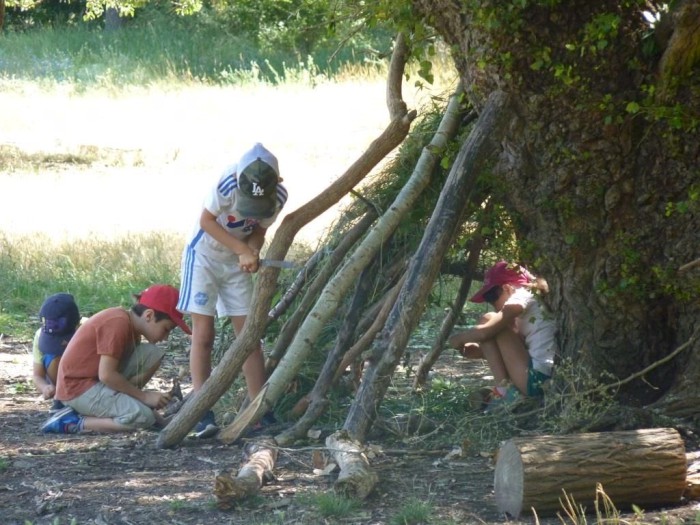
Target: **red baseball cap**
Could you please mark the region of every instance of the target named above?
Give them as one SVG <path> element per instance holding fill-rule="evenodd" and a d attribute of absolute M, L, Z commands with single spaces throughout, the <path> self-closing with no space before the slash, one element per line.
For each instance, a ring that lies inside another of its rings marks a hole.
<path fill-rule="evenodd" d="M 191 330 L 184 320 L 182 313 L 178 311 L 176 307 L 179 299 L 179 290 L 169 285 L 153 285 L 142 292 L 137 298 L 138 302 L 151 309 L 167 314 L 175 324 L 181 328 L 187 334 L 191 334 Z"/>
<path fill-rule="evenodd" d="M 511 265 L 505 261 L 500 261 L 487 271 L 484 278 L 483 285 L 470 299 L 471 302 L 482 303 L 485 301 L 483 295 L 496 286 L 507 284 L 516 285 L 523 285 L 534 281 L 534 276 L 525 268 L 516 264 Z"/>

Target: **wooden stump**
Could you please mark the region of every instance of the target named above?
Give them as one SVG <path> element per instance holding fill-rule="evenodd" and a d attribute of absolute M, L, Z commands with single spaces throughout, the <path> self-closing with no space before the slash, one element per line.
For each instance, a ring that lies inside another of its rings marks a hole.
<path fill-rule="evenodd" d="M 268 477 L 272 476 L 277 457 L 277 449 L 274 443 L 265 441 L 257 444 L 250 444 L 244 448 L 244 453 L 247 461 L 234 478 L 229 474 L 223 473 L 215 477 L 215 484 L 214 493 L 217 499 L 217 506 L 222 509 L 230 509 L 239 501 L 258 492 Z"/>
<path fill-rule="evenodd" d="M 339 466 L 341 471 L 334 485 L 334 490 L 338 493 L 352 499 L 363 500 L 371 493 L 378 481 L 378 476 L 372 469 L 361 445 L 350 438 L 346 432 L 341 430 L 327 437 L 325 442 L 327 447 Z"/>
<path fill-rule="evenodd" d="M 627 508 L 633 504 L 642 508 L 679 503 L 686 486 L 686 460 L 684 443 L 675 429 L 661 428 L 607 433 L 589 433 L 561 436 L 542 436 L 510 439 L 499 449 L 495 471 L 495 494 L 498 510 L 516 518 L 525 510 L 535 509 L 538 515 L 552 514 L 561 509 L 560 500 L 565 493 L 573 497 L 576 503 L 592 510 L 598 482 L 617 508 Z"/>

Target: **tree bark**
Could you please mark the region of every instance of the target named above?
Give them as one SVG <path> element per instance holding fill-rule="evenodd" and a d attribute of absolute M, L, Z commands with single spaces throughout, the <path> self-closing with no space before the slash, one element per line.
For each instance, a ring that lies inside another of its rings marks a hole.
<path fill-rule="evenodd" d="M 604 372 L 620 378 L 659 360 L 692 335 L 700 320 L 700 273 L 696 270 L 677 275 L 679 265 L 698 258 L 700 219 L 697 191 L 699 89 L 700 75 L 676 75 L 697 62 L 698 32 L 686 33 L 687 26 L 677 26 L 679 47 L 667 44 L 660 54 L 646 53 L 649 29 L 642 15 L 645 4 L 613 1 L 523 4 L 506 13 L 487 0 L 468 4 L 446 0 L 411 0 L 413 5 L 449 44 L 469 100 L 477 110 L 484 106 L 487 95 L 497 89 L 513 93 L 519 120 L 508 133 L 491 178 L 493 197 L 512 215 L 518 239 L 527 247 L 522 261 L 551 284 L 547 300 L 557 318 L 560 355 L 597 376 Z M 636 405 L 652 403 L 664 395 L 700 397 L 700 343 L 696 342 L 691 351 L 623 389 L 619 396 Z M 673 89 L 667 99 L 655 100 L 655 93 L 664 92 L 665 79 L 659 75 L 659 60 L 667 56 L 660 68 L 671 73 Z M 620 21 L 615 31 L 591 35 L 590 29 L 603 19 Z M 697 9 L 697 2 L 672 3 L 670 15 L 680 22 L 687 8 Z M 685 55 L 675 52 L 683 48 L 693 52 Z M 499 20 L 500 24 L 489 24 L 490 17 Z"/>
<path fill-rule="evenodd" d="M 469 136 L 461 148 L 440 195 L 438 202 L 424 234 L 420 245 L 410 264 L 406 281 L 393 308 L 380 341 L 376 344 L 359 390 L 351 407 L 343 428 L 359 441 L 364 442 L 368 431 L 373 423 L 394 371 L 399 362 L 411 333 L 417 324 L 424 308 L 425 302 L 439 269 L 441 261 L 461 222 L 462 214 L 478 176 L 492 158 L 502 137 L 513 116 L 510 112 L 507 94 L 497 92 L 492 94 L 487 105 Z"/>
<path fill-rule="evenodd" d="M 350 499 L 356 499 L 363 500 L 371 493 L 378 481 L 378 476 L 372 469 L 367 458 L 360 444 L 354 441 L 345 432 L 341 431 L 327 437 L 325 443 L 327 448 L 338 464 L 341 471 L 334 485 L 334 491 Z"/>
<path fill-rule="evenodd" d="M 642 508 L 679 504 L 686 487 L 686 459 L 684 443 L 676 429 L 660 428 L 624 432 L 590 433 L 561 436 L 532 436 L 510 439 L 499 450 L 495 473 L 495 494 L 498 510 L 516 518 L 524 511 L 534 509 L 539 517 L 561 510 L 563 491 L 579 505 L 592 508 L 596 498 L 596 487 L 599 483 L 618 510 L 636 505 Z"/>
<path fill-rule="evenodd" d="M 189 431 L 226 391 L 240 372 L 244 362 L 257 346 L 267 324 L 267 316 L 279 273 L 279 269 L 265 266 L 258 274 L 249 313 L 242 333 L 233 342 L 200 390 L 159 434 L 156 445 L 160 448 L 171 447 L 182 441 Z M 390 152 L 404 140 L 416 115 L 414 110 L 407 112 L 402 101 L 393 101 L 389 104 L 391 121 L 386 129 L 347 171 L 319 195 L 303 206 L 285 217 L 275 234 L 266 255 L 272 259 L 283 260 L 295 236 L 302 227 L 334 205 L 355 186 Z M 403 36 L 399 35 L 396 41 L 387 82 L 387 94 L 399 94 L 408 51 Z"/>
<path fill-rule="evenodd" d="M 484 240 L 480 232 L 482 227 L 478 226 L 471 240 L 465 269 L 457 295 L 446 315 L 431 349 L 418 363 L 412 389 L 416 390 L 425 385 L 430 370 L 437 361 L 454 326 L 455 322 L 462 310 L 467 299 L 475 270 L 479 261 Z"/>
<path fill-rule="evenodd" d="M 217 500 L 217 507 L 221 509 L 230 509 L 238 502 L 258 492 L 268 477 L 272 476 L 277 457 L 277 449 L 276 444 L 267 442 L 260 442 L 246 445 L 244 452 L 247 461 L 234 478 L 229 473 L 223 473 L 215 477 L 214 494 Z"/>

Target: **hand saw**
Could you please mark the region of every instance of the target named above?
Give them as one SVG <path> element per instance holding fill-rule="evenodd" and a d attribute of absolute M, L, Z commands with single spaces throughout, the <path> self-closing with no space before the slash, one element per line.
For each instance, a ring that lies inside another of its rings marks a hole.
<path fill-rule="evenodd" d="M 291 261 L 282 260 L 264 259 L 259 259 L 259 266 L 264 266 L 280 268 L 285 269 L 294 268 L 298 266 L 298 263 Z"/>

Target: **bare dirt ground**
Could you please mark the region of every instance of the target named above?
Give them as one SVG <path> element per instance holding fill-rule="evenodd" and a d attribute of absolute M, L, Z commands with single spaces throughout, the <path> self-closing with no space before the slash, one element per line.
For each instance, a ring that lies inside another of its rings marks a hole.
<path fill-rule="evenodd" d="M 245 439 L 233 445 L 224 445 L 215 439 L 205 440 L 187 439 L 174 449 L 162 450 L 155 447 L 157 432 L 144 431 L 121 435 L 43 435 L 39 428 L 48 415 L 49 402 L 36 395 L 31 384 L 30 342 L 4 338 L 0 347 L 0 427 L 2 431 L 0 458 L 5 458 L 0 473 L 0 522 L 4 524 L 196 524 L 203 523 L 259 524 L 335 523 L 332 519 L 322 518 L 309 502 L 309 497 L 331 489 L 338 472 L 326 475 L 314 471 L 313 450 L 324 451 L 323 438 L 336 429 L 324 429 L 320 439 L 296 449 L 280 450 L 272 482 L 263 487 L 260 494 L 232 510 L 218 510 L 213 492 L 214 478 L 220 472 L 237 472 Z M 434 510 L 429 523 L 500 523 L 504 520 L 496 512 L 492 493 L 493 471 L 491 458 L 476 455 L 445 459 L 450 450 L 425 449 L 420 440 L 395 444 L 389 441 L 372 443 L 376 454 L 371 463 L 381 479 L 377 489 L 361 508 L 336 523 L 359 524 L 388 524 L 405 500 L 428 501 Z M 164 364 L 150 386 L 167 390 L 171 379 L 188 360 L 183 351 L 169 351 Z M 189 385 L 185 379 L 182 386 L 187 392 Z M 443 370 L 453 375 L 460 370 Z"/>
<path fill-rule="evenodd" d="M 370 463 L 380 477 L 376 489 L 361 506 L 342 518 L 323 517 L 313 497 L 331 491 L 338 472 L 321 474 L 313 454 L 325 453 L 324 438 L 336 428 L 321 428 L 319 440 L 280 450 L 272 480 L 257 494 L 230 510 L 219 510 L 213 491 L 215 476 L 225 471 L 234 475 L 240 467 L 243 447 L 249 438 L 227 446 L 215 439 L 203 440 L 188 438 L 175 448 L 164 450 L 155 447 L 157 432 L 147 431 L 115 435 L 43 435 L 39 428 L 48 415 L 49 402 L 36 395 L 32 387 L 29 341 L 17 341 L 7 337 L 0 341 L 0 460 L 0 522 L 4 525 L 122 524 L 127 525 L 164 524 L 329 524 L 368 525 L 396 523 L 396 515 L 405 505 L 418 501 L 430 505 L 430 519 L 410 524 L 465 524 L 536 523 L 529 515 L 515 521 L 497 512 L 493 491 L 494 458 L 486 451 L 450 454 L 459 447 L 460 435 L 454 434 L 455 446 L 432 450 L 420 436 L 400 439 L 387 433 L 375 432 L 369 444 L 374 453 Z M 656 523 L 667 524 L 698 523 L 700 512 L 691 501 L 676 508 L 655 510 L 641 515 L 629 514 L 612 523 Z M 451 380 L 467 377 L 480 382 L 484 373 L 483 365 L 443 355 L 434 373 Z M 183 347 L 176 344 L 168 353 L 162 368 L 149 386 L 165 390 L 188 362 Z M 540 518 L 541 524 L 572 523 L 556 517 Z M 279 422 L 274 429 L 279 432 L 287 423 Z M 185 392 L 190 388 L 186 377 L 182 385 Z"/>

